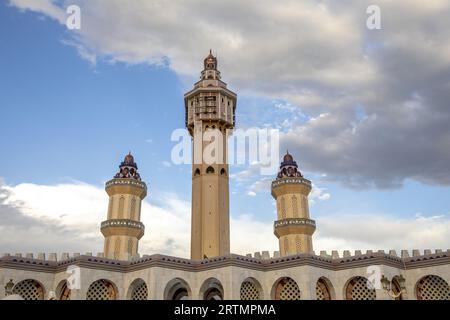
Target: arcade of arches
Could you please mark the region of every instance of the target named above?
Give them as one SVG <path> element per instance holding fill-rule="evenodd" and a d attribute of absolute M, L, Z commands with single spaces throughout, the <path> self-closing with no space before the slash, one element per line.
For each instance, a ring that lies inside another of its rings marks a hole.
<path fill-rule="evenodd" d="M 194 296 L 187 281 L 180 278 L 175 278 L 167 283 L 164 292 L 164 299 L 169 300 L 197 299 L 212 300 L 224 300 L 224 290 L 220 281 L 214 278 L 210 278 L 204 281 L 198 293 Z M 450 285 L 442 278 L 435 275 L 426 275 L 417 281 L 413 298 L 420 300 L 450 300 Z M 366 277 L 356 276 L 349 279 L 343 289 L 345 300 L 377 300 L 376 290 L 372 288 Z M 290 277 L 283 277 L 276 280 L 270 291 L 270 298 L 277 300 L 300 300 L 302 296 L 298 283 Z M 116 284 L 106 279 L 100 279 L 91 283 L 86 293 L 85 300 L 118 300 L 119 293 Z M 47 290 L 39 281 L 32 279 L 26 279 L 14 284 L 11 294 L 19 295 L 25 300 L 45 300 Z M 241 300 L 262 300 L 265 296 L 265 292 L 259 281 L 254 278 L 248 278 L 242 281 L 239 292 Z M 127 289 L 126 300 L 147 300 L 149 296 L 148 284 L 142 279 L 138 278 L 131 282 Z M 316 281 L 315 292 L 316 300 L 330 300 L 335 299 L 335 291 L 340 288 L 334 288 L 330 280 L 325 277 L 321 277 Z M 63 300 L 71 300 L 71 290 L 64 279 L 58 285 L 56 289 L 56 299 Z M 396 300 L 402 299 L 401 289 L 398 280 L 394 277 L 392 284 L 392 290 Z"/>

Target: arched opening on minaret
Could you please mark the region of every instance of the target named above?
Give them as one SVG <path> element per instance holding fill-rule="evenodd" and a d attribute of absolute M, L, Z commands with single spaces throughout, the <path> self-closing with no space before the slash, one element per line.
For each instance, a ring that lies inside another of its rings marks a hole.
<path fill-rule="evenodd" d="M 220 172 L 221 175 L 226 175 L 226 171 L 223 167 Z"/>
<path fill-rule="evenodd" d="M 194 176 L 199 176 L 201 173 L 199 168 L 197 168 L 194 173 Z"/>
<path fill-rule="evenodd" d="M 213 167 L 211 166 L 210 166 L 206 169 L 206 173 L 209 174 L 213 174 L 215 171 Z"/>

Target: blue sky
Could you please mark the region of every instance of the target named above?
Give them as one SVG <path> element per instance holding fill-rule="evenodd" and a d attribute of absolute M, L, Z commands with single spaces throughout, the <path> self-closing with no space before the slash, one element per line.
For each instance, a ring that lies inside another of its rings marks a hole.
<path fill-rule="evenodd" d="M 31 10 L 24 11 L 3 2 L 0 6 L 0 133 L 1 139 L 0 176 L 10 188 L 26 183 L 37 185 L 55 185 L 77 181 L 102 188 L 104 182 L 112 177 L 124 155 L 130 150 L 134 154 L 142 176 L 150 191 L 148 202 L 161 205 L 166 194 L 175 194 L 177 199 L 190 203 L 190 165 L 170 165 L 170 152 L 175 143 L 170 140 L 171 131 L 184 127 L 184 108 L 183 93 L 189 90 L 201 71 L 203 57 L 208 52 L 197 49 L 191 63 L 178 67 L 176 60 L 170 58 L 171 48 L 167 48 L 168 55 L 157 64 L 138 58 L 127 59 L 115 54 L 113 49 L 103 50 L 95 47 L 91 37 L 75 34 L 48 14 Z M 354 216 L 363 220 L 365 216 L 385 216 L 400 219 L 413 220 L 418 217 L 448 216 L 450 211 L 450 188 L 446 182 L 427 181 L 414 172 L 401 177 L 399 185 L 384 187 L 348 184 L 346 175 L 351 176 L 351 167 L 337 175 L 335 168 L 322 167 L 310 158 L 310 146 L 292 145 L 292 151 L 306 177 L 311 179 L 320 190 L 312 205 L 311 212 L 320 229 L 322 217 Z M 219 69 L 224 58 L 223 78 L 238 95 L 237 126 L 245 128 L 251 126 L 279 128 L 292 135 L 282 143 L 282 147 L 290 148 L 288 141 L 296 140 L 296 127 L 304 126 L 320 114 L 345 114 L 349 109 L 327 109 L 327 105 L 302 104 L 305 96 L 295 96 L 293 90 L 304 83 L 317 101 L 326 101 L 322 96 L 336 101 L 336 91 L 354 92 L 354 85 L 329 88 L 313 79 L 299 80 L 293 87 L 280 85 L 280 89 L 261 94 L 269 84 L 254 85 L 254 80 L 232 72 L 241 61 L 228 56 L 223 48 L 214 48 L 214 43 L 205 43 L 204 46 L 219 50 Z M 252 215 L 250 219 L 270 225 L 275 218 L 273 202 L 269 190 L 260 190 L 253 196 L 248 195 L 251 185 L 267 177 L 253 175 L 241 183 L 232 178 L 230 182 L 232 216 Z M 365 101 L 351 103 L 351 109 L 356 110 L 353 121 L 363 123 L 373 111 L 362 107 Z M 84 45 L 96 55 L 95 64 L 85 59 L 74 44 Z M 358 180 L 377 181 L 376 172 L 373 176 L 357 173 Z M 248 167 L 231 167 L 231 174 L 238 174 Z M 333 162 L 335 156 L 329 155 L 328 163 Z M 443 237 L 449 245 L 449 234 Z M 432 165 L 432 170 L 439 172 L 439 168 Z M 265 68 L 263 64 L 251 68 Z M 322 140 L 316 140 L 318 149 Z"/>

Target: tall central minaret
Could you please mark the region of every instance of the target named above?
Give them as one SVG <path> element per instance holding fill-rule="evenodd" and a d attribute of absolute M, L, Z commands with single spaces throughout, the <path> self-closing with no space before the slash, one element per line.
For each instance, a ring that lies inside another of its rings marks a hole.
<path fill-rule="evenodd" d="M 210 52 L 204 61 L 204 69 L 201 73 L 200 81 L 195 84 L 193 89 L 184 95 L 186 118 L 186 126 L 193 139 L 192 193 L 191 255 L 191 259 L 203 259 L 228 254 L 230 250 L 229 209 L 229 173 L 227 161 L 227 136 L 235 125 L 235 114 L 237 95 L 228 89 L 226 84 L 221 79 L 220 73 L 217 69 L 217 58 Z M 214 144 L 218 148 L 213 152 L 209 152 Z M 214 155 L 215 159 L 210 159 L 209 154 Z"/>

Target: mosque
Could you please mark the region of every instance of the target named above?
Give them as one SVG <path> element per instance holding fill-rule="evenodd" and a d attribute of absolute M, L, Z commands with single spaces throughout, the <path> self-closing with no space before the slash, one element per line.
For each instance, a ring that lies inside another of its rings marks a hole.
<path fill-rule="evenodd" d="M 229 194 L 229 170 L 227 162 L 220 163 L 192 162 L 192 196 L 191 259 L 186 259 L 158 254 L 139 255 L 139 241 L 145 233 L 145 227 L 141 220 L 141 202 L 147 195 L 147 185 L 141 178 L 134 157 L 129 153 L 120 164 L 119 171 L 104 185 L 109 201 L 106 219 L 100 223 L 100 230 L 104 237 L 104 251 L 95 255 L 91 253 L 79 254 L 4 254 L 0 259 L 0 299 L 48 300 L 179 300 L 183 299 L 204 300 L 425 300 L 450 300 L 450 250 L 400 251 L 344 251 L 341 257 L 337 251 L 315 253 L 312 240 L 317 225 L 310 215 L 308 197 L 311 190 L 311 181 L 304 177 L 292 155 L 286 152 L 271 185 L 271 195 L 276 200 L 277 214 L 274 223 L 274 234 L 279 242 L 279 250 L 270 255 L 267 251 L 245 256 L 230 253 Z M 211 52 L 204 60 L 204 67 L 199 81 L 184 95 L 186 127 L 193 138 L 195 134 L 203 135 L 209 129 L 219 130 L 223 135 L 223 156 L 227 151 L 227 132 L 235 127 L 236 94 L 227 88 L 227 84 L 221 80 L 217 59 Z M 205 143 L 194 144 L 194 148 L 206 148 Z"/>

